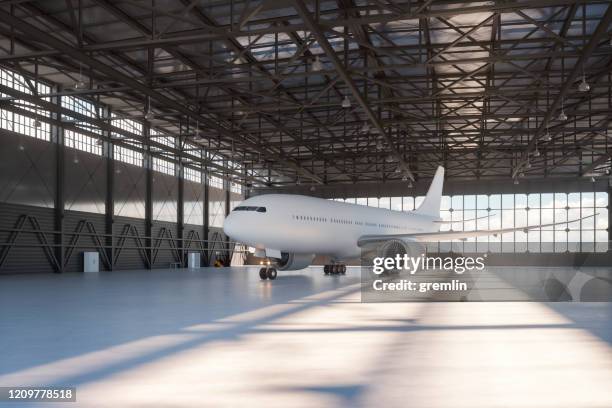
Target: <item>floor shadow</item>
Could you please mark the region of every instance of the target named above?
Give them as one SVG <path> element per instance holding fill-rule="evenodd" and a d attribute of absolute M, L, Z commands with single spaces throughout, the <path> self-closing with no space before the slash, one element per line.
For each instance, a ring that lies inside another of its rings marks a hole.
<path fill-rule="evenodd" d="M 260 281 L 257 268 L 204 268 L 197 270 L 172 270 L 122 271 L 94 274 L 31 275 L 0 276 L 0 348 L 3 352 L 0 375 L 6 374 L 154 336 L 176 333 L 186 327 L 213 322 L 226 317 L 259 309 L 269 305 L 286 303 L 329 290 L 341 288 L 359 281 L 358 274 L 334 281 L 325 278 L 319 268 L 310 268 L 301 272 L 280 273 L 276 281 Z"/>

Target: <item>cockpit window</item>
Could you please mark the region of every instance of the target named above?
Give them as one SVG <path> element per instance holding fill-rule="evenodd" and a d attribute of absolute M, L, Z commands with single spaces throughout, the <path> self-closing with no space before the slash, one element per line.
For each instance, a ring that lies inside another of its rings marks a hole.
<path fill-rule="evenodd" d="M 235 210 L 232 211 L 247 211 L 266 212 L 266 207 L 246 206 L 239 206 L 233 209 Z"/>

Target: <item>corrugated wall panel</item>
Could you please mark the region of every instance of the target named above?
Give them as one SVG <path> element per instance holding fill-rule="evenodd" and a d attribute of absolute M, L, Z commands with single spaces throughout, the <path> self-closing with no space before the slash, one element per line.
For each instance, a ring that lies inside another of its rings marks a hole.
<path fill-rule="evenodd" d="M 138 249 L 136 249 L 136 241 L 132 238 L 127 238 L 125 241 L 125 247 L 120 251 L 114 270 L 133 269 L 145 269 L 147 266 Z M 126 225 L 134 225 L 140 237 L 145 237 L 145 220 L 141 219 L 124 217 L 116 217 L 113 226 L 113 235 L 121 235 Z M 119 238 L 115 237 L 115 247 L 117 245 Z M 146 241 L 143 239 L 141 244 L 146 245 Z M 119 248 L 115 248 L 116 253 Z M 134 249 L 126 249 L 128 247 Z"/>
<path fill-rule="evenodd" d="M 79 272 L 83 271 L 83 252 L 97 251 L 95 242 L 87 227 L 87 223 L 94 227 L 97 234 L 100 234 L 100 241 L 105 245 L 105 238 L 103 235 L 105 231 L 105 216 L 100 214 L 72 211 L 66 211 L 64 219 L 64 245 L 69 246 L 76 234 L 82 220 L 83 222 L 82 234 L 78 237 L 77 246 L 73 249 L 69 259 L 67 256 L 68 252 L 68 248 L 65 249 L 65 272 Z M 102 255 L 100 257 L 100 270 L 106 270 L 108 269 L 104 263 Z"/>
<path fill-rule="evenodd" d="M 172 248 L 170 241 L 167 239 L 168 235 L 164 235 L 164 237 L 160 242 L 158 251 L 153 266 L 155 268 L 168 268 L 172 262 L 179 262 Z M 175 240 L 177 237 L 177 226 L 175 223 L 156 221 L 153 226 L 152 230 L 152 234 L 155 243 L 158 237 L 161 237 L 162 231 L 165 227 L 166 231 L 171 231 L 171 235 Z M 179 244 L 175 241 L 175 245 Z"/>
<path fill-rule="evenodd" d="M 40 246 L 39 238 L 34 234 L 30 233 L 21 233 L 17 238 L 16 243 L 30 245 L 35 245 L 32 247 L 12 247 L 0 269 L 0 273 L 4 274 L 9 273 L 45 273 L 54 272 L 54 268 L 44 251 Z M 27 206 L 14 204 L 0 203 L 0 228 L 5 229 L 14 229 L 21 215 L 27 215 L 33 217 L 38 221 L 41 230 L 46 231 L 54 231 L 54 209 L 39 207 Z M 6 243 L 11 232 L 2 231 L 0 234 L 0 242 Z M 24 225 L 24 230 L 31 231 L 34 229 L 29 220 Z M 54 241 L 52 234 L 45 234 L 48 242 L 53 245 Z"/>

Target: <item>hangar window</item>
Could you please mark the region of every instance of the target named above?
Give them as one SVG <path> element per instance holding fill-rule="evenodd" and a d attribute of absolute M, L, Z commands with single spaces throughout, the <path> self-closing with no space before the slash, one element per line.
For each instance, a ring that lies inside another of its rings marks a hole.
<path fill-rule="evenodd" d="M 113 158 L 116 160 L 136 166 L 143 167 L 143 154 L 142 152 L 118 145 L 113 145 Z"/>
<path fill-rule="evenodd" d="M 217 176 L 209 175 L 208 180 L 208 182 L 209 186 L 220 189 L 223 189 L 224 186 L 223 179 Z"/>
<path fill-rule="evenodd" d="M 155 171 L 173 176 L 176 175 L 175 165 L 173 162 L 156 157 L 153 157 L 152 164 L 152 169 Z"/>
<path fill-rule="evenodd" d="M 453 221 L 453 224 L 442 224 L 440 230 L 464 231 L 509 228 L 556 223 L 586 218 L 576 222 L 531 230 L 527 232 L 519 231 L 501 235 L 470 238 L 465 241 L 452 241 L 452 245 L 459 250 L 521 253 L 528 252 L 540 253 L 553 252 L 605 252 L 608 248 L 608 192 L 574 192 L 564 193 L 504 194 L 442 196 L 441 216 L 444 221 Z M 419 207 L 425 197 L 408 197 L 370 197 L 339 199 L 335 200 L 401 211 L 411 211 Z M 441 250 L 450 249 L 451 242 L 442 242 L 438 245 Z M 365 226 L 377 226 L 366 221 Z"/>
<path fill-rule="evenodd" d="M 0 127 L 14 132 L 47 141 L 50 141 L 50 124 L 43 119 L 50 117 L 50 112 L 42 109 L 27 101 L 23 100 L 13 100 L 7 107 L 12 107 L 15 109 L 0 109 Z M 39 95 L 49 94 L 52 90 L 49 86 L 29 80 L 29 82 L 20 74 L 4 69 L 0 69 L 0 83 L 7 87 L 26 94 L 32 94 L 32 90 L 29 86 L 35 86 Z M 0 93 L 0 97 L 7 98 L 12 98 L 12 95 Z M 50 101 L 50 98 L 41 98 L 46 101 Z M 20 110 L 24 114 L 18 113 Z"/>
<path fill-rule="evenodd" d="M 84 99 L 78 98 L 71 96 L 62 96 L 61 101 L 62 107 L 78 114 L 79 116 L 72 117 L 68 115 L 62 115 L 62 119 L 71 124 L 78 130 L 70 129 L 64 129 L 64 142 L 65 146 L 97 155 L 102 155 L 103 151 L 103 141 L 94 135 L 102 135 L 102 130 L 98 127 L 79 118 L 83 116 L 94 119 L 99 119 L 101 115 L 101 109 L 91 102 Z M 84 130 L 82 134 L 78 129 Z"/>
<path fill-rule="evenodd" d="M 192 181 L 197 183 L 201 183 L 202 178 L 202 174 L 200 170 L 187 167 L 183 168 L 184 179 Z"/>

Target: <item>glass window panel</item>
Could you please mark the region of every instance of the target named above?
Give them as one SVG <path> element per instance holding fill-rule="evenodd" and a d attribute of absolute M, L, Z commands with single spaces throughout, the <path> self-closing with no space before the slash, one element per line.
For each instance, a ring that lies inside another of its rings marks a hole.
<path fill-rule="evenodd" d="M 564 209 L 555 209 L 554 211 L 555 223 L 564 222 L 568 220 L 568 211 Z M 561 230 L 566 228 L 566 225 L 558 225 L 554 227 L 557 230 Z"/>
<path fill-rule="evenodd" d="M 601 229 L 607 229 L 609 224 L 608 212 L 604 209 L 599 209 L 597 210 L 598 214 L 596 217 L 596 228 Z"/>
<path fill-rule="evenodd" d="M 568 194 L 568 201 L 567 205 L 571 208 L 578 208 L 581 206 L 580 201 L 581 196 L 580 193 L 572 193 Z"/>
<path fill-rule="evenodd" d="M 523 227 L 528 225 L 527 222 L 527 213 L 529 212 L 523 209 L 516 209 L 515 212 L 515 226 L 518 227 Z"/>
<path fill-rule="evenodd" d="M 563 193 L 555 193 L 554 196 L 554 204 L 555 208 L 565 208 L 567 205 L 567 194 Z"/>
<path fill-rule="evenodd" d="M 367 200 L 368 206 L 374 207 L 378 207 L 378 198 L 376 197 L 368 197 Z"/>
<path fill-rule="evenodd" d="M 502 224 L 502 228 L 514 227 L 514 210 L 510 209 L 511 210 L 503 210 L 501 211 L 502 215 L 502 220 L 501 218 Z"/>
<path fill-rule="evenodd" d="M 554 232 L 550 231 L 543 231 L 540 233 L 541 247 L 541 251 L 544 252 L 554 252 Z"/>
<path fill-rule="evenodd" d="M 367 198 L 357 198 L 356 201 L 357 204 L 362 205 L 367 205 Z"/>
<path fill-rule="evenodd" d="M 489 196 L 489 206 L 492 210 L 497 209 L 501 209 L 501 202 L 502 196 L 499 194 L 494 194 Z"/>
<path fill-rule="evenodd" d="M 451 208 L 454 210 L 459 210 L 463 209 L 463 196 L 452 196 L 451 200 Z"/>
<path fill-rule="evenodd" d="M 580 250 L 580 243 L 581 235 L 580 231 L 570 231 L 568 234 L 568 249 L 572 252 L 579 252 Z"/>
<path fill-rule="evenodd" d="M 514 207 L 514 195 L 512 194 L 503 194 L 502 197 L 502 208 L 507 209 L 515 208 Z"/>
<path fill-rule="evenodd" d="M 532 225 L 536 225 L 541 224 L 540 219 L 540 209 L 538 208 L 531 208 L 529 209 L 531 210 L 527 211 L 528 223 L 527 225 L 531 226 Z"/>
<path fill-rule="evenodd" d="M 524 194 L 516 194 L 515 197 L 515 208 L 517 208 L 522 209 L 527 207 L 527 196 Z"/>
<path fill-rule="evenodd" d="M 390 209 L 390 197 L 381 197 L 379 200 L 379 208 Z"/>
<path fill-rule="evenodd" d="M 581 201 L 582 199 L 581 206 L 584 207 L 594 207 L 595 205 L 595 193 L 593 192 L 585 192 L 581 193 Z"/>
<path fill-rule="evenodd" d="M 595 241 L 598 242 L 608 242 L 609 240 L 608 232 L 606 231 L 599 230 L 595 231 Z"/>
<path fill-rule="evenodd" d="M 570 209 L 568 212 L 568 221 L 579 219 L 581 215 L 581 211 L 578 207 L 578 209 Z M 580 230 L 581 221 L 576 221 L 578 222 L 570 222 L 568 225 L 570 230 Z"/>
<path fill-rule="evenodd" d="M 478 195 L 477 197 L 476 195 L 477 209 L 486 209 L 489 207 L 488 198 L 490 198 L 486 195 Z"/>
<path fill-rule="evenodd" d="M 543 224 L 550 224 L 554 223 L 554 210 L 550 208 L 546 208 L 541 210 L 541 218 L 540 222 Z M 547 227 L 549 229 L 553 227 Z"/>
<path fill-rule="evenodd" d="M 499 229 L 503 226 L 501 225 L 502 219 L 502 217 L 501 210 L 497 210 L 497 212 L 488 218 L 489 225 L 488 229 Z"/>
<path fill-rule="evenodd" d="M 608 207 L 608 194 L 605 192 L 596 192 L 595 195 L 596 206 L 599 207 Z"/>
<path fill-rule="evenodd" d="M 414 210 L 414 198 L 412 197 L 403 197 L 402 200 L 402 205 L 403 211 L 410 211 Z"/>
<path fill-rule="evenodd" d="M 466 209 L 476 209 L 476 196 L 472 195 L 468 195 L 464 196 L 464 201 L 463 208 Z"/>
<path fill-rule="evenodd" d="M 478 230 L 484 230 L 489 229 L 489 219 L 491 218 L 486 216 L 489 215 L 489 212 L 485 210 L 478 210 L 476 213 L 477 218 L 478 218 L 476 222 L 476 226 Z"/>
<path fill-rule="evenodd" d="M 442 196 L 441 201 L 441 208 L 442 210 L 446 210 L 450 209 L 451 205 L 451 200 L 450 196 Z"/>
<path fill-rule="evenodd" d="M 397 211 L 401 211 L 402 209 L 402 198 L 400 197 L 392 197 L 391 200 L 391 209 Z"/>
<path fill-rule="evenodd" d="M 545 193 L 541 194 L 541 207 L 544 208 L 553 208 L 554 204 L 554 194 L 550 193 Z"/>
<path fill-rule="evenodd" d="M 440 213 L 442 219 L 446 221 L 450 221 L 451 219 L 451 214 L 449 211 L 445 210 L 441 210 Z M 440 225 L 440 231 L 449 231 L 451 227 L 451 225 L 446 223 Z"/>
<path fill-rule="evenodd" d="M 463 213 L 464 220 L 470 220 L 470 219 L 473 221 L 464 221 L 464 230 L 467 231 L 471 231 L 476 229 L 476 221 L 473 220 L 476 216 L 476 211 L 472 210 L 464 210 Z"/>
<path fill-rule="evenodd" d="M 529 208 L 539 208 L 540 206 L 540 194 L 529 194 L 528 196 L 528 200 L 527 204 Z"/>
<path fill-rule="evenodd" d="M 593 208 L 583 208 L 581 212 L 582 217 L 592 216 L 581 221 L 581 226 L 579 226 L 583 229 L 594 229 L 595 221 L 595 217 L 591 217 L 595 214 L 595 209 Z"/>

